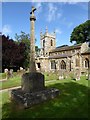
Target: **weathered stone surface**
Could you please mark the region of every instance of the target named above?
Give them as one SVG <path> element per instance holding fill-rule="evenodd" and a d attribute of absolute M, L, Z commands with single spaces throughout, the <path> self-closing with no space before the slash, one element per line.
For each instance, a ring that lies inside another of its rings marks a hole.
<path fill-rule="evenodd" d="M 60 94 L 59 90 L 55 88 L 49 88 L 41 91 L 35 92 L 23 92 L 21 88 L 17 89 L 15 89 L 11 91 L 11 99 L 17 102 L 18 104 L 19 105 L 23 107 L 23 108 L 27 108 L 39 103 L 43 102 L 47 100 L 55 98 L 56 96 Z"/>
<path fill-rule="evenodd" d="M 39 91 L 45 89 L 44 80 L 44 75 L 42 73 L 34 72 L 30 72 L 32 73 L 27 73 L 23 74 L 21 82 L 22 91 L 27 92 L 35 91 Z"/>

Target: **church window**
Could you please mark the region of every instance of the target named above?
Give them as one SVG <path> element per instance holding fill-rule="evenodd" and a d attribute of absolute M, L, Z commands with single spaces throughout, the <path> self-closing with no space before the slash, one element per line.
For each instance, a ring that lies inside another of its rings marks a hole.
<path fill-rule="evenodd" d="M 40 63 L 37 63 L 38 68 L 40 68 Z"/>
<path fill-rule="evenodd" d="M 85 67 L 88 68 L 89 66 L 89 61 L 86 57 L 85 63 Z"/>
<path fill-rule="evenodd" d="M 45 40 L 43 40 L 43 47 L 45 47 Z"/>
<path fill-rule="evenodd" d="M 66 69 L 66 64 L 63 59 L 61 62 L 61 69 Z"/>
<path fill-rule="evenodd" d="M 70 61 L 70 72 L 71 70 L 71 59 Z"/>
<path fill-rule="evenodd" d="M 56 69 L 56 63 L 54 59 L 52 62 L 51 60 L 51 69 Z"/>
<path fill-rule="evenodd" d="M 51 46 L 53 46 L 53 40 L 51 40 Z"/>

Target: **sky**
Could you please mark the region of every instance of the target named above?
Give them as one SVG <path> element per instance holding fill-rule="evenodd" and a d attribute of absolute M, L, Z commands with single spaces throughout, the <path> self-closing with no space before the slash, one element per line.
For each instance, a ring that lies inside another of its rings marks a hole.
<path fill-rule="evenodd" d="M 38 9 L 35 12 L 36 19 L 35 24 L 35 36 L 37 40 L 36 43 L 40 48 L 40 32 L 42 31 L 43 35 L 45 32 L 46 27 L 48 28 L 48 32 L 51 33 L 56 32 L 56 46 L 67 45 L 72 45 L 70 42 L 70 36 L 74 28 L 79 25 L 83 23 L 87 20 L 88 20 L 88 2 L 57 2 L 53 1 L 55 2 L 4 2 L 0 3 L 0 19 L 2 20 L 2 24 L 0 21 L 0 32 L 1 30 L 3 34 L 8 35 L 13 39 L 15 40 L 15 34 L 16 32 L 19 36 L 21 31 L 25 32 L 30 34 L 30 15 L 31 7 L 34 6 Z"/>

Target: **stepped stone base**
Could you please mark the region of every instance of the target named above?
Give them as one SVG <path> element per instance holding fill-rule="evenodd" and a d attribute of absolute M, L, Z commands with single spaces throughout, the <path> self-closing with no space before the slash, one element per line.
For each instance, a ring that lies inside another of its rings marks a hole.
<path fill-rule="evenodd" d="M 42 73 L 34 72 L 29 72 L 31 73 L 27 73 L 23 74 L 21 82 L 21 88 L 12 90 L 11 93 L 11 99 L 17 102 L 18 105 L 20 105 L 19 107 L 23 108 L 27 108 L 31 107 L 31 106 L 42 102 L 47 100 L 55 98 L 58 94 L 59 96 L 59 90 L 55 88 L 46 88 L 45 85 L 44 75 Z"/>
<path fill-rule="evenodd" d="M 43 102 L 47 100 L 52 99 L 59 95 L 59 93 L 60 93 L 58 89 L 54 88 L 50 88 L 42 90 L 43 91 L 33 92 L 27 92 L 27 93 L 23 91 L 22 90 L 20 87 L 19 89 L 15 89 L 11 91 L 11 99 L 15 101 L 24 108 L 28 108 L 36 104 Z"/>

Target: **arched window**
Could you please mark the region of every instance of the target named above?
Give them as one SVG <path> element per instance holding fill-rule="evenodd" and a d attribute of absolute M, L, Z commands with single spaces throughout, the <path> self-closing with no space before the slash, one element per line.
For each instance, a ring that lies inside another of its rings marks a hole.
<path fill-rule="evenodd" d="M 53 46 L 53 40 L 51 40 L 51 46 Z"/>
<path fill-rule="evenodd" d="M 56 69 L 56 63 L 54 59 L 52 62 L 51 60 L 51 69 Z"/>
<path fill-rule="evenodd" d="M 66 64 L 63 59 L 61 62 L 61 69 L 66 69 Z"/>
<path fill-rule="evenodd" d="M 43 47 L 45 47 L 45 40 L 43 40 Z"/>
<path fill-rule="evenodd" d="M 85 67 L 88 68 L 89 68 L 89 61 L 86 57 L 85 62 Z"/>

